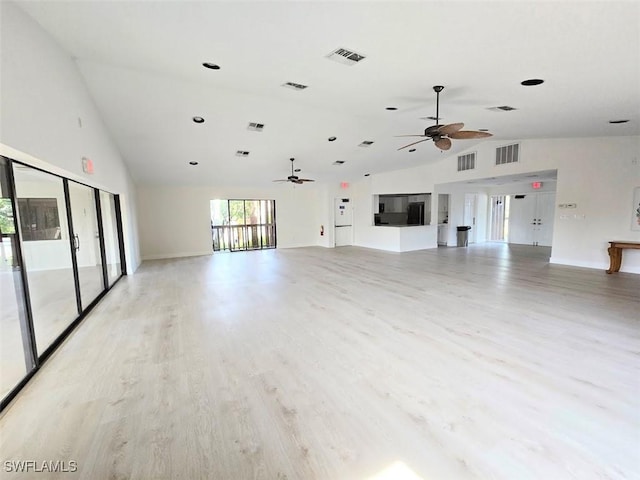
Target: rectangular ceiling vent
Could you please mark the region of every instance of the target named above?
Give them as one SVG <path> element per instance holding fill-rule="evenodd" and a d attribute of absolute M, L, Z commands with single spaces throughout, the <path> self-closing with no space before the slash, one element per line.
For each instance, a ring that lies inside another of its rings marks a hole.
<path fill-rule="evenodd" d="M 457 171 L 463 171 L 475 169 L 476 152 L 464 155 L 458 156 L 458 164 Z"/>
<path fill-rule="evenodd" d="M 373 141 L 364 141 L 360 144 L 358 145 L 361 147 L 368 147 L 374 143 Z"/>
<path fill-rule="evenodd" d="M 355 52 L 348 49 L 342 48 L 338 48 L 325 56 L 328 58 L 342 64 L 351 66 L 356 64 L 366 58 L 364 55 Z"/>
<path fill-rule="evenodd" d="M 500 165 L 513 163 L 517 163 L 519 160 L 519 144 L 513 144 L 505 146 L 496 148 L 496 160 L 495 164 Z"/>
<path fill-rule="evenodd" d="M 263 124 L 258 123 L 250 122 L 248 126 L 248 130 L 261 132 L 262 131 L 263 131 L 265 125 Z"/>
<path fill-rule="evenodd" d="M 517 110 L 516 108 L 510 106 L 504 105 L 503 106 L 499 106 L 488 108 L 488 110 L 497 112 L 501 112 L 502 111 L 507 112 Z"/>
<path fill-rule="evenodd" d="M 341 165 L 345 163 L 346 162 L 342 160 L 338 160 L 334 162 L 333 165 Z"/>
<path fill-rule="evenodd" d="M 250 152 L 248 151 L 243 151 L 239 150 L 236 152 L 236 156 L 242 157 L 246 157 L 248 156 Z"/>
<path fill-rule="evenodd" d="M 287 82 L 283 84 L 282 85 L 282 86 L 288 88 L 296 90 L 303 90 L 309 87 L 306 85 L 296 83 L 292 82 Z"/>

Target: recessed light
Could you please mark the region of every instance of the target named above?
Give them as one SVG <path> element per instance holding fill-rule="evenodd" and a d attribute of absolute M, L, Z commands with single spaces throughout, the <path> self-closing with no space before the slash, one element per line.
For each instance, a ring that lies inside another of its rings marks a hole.
<path fill-rule="evenodd" d="M 412 149 L 410 149 L 409 152 L 414 152 L 417 150 L 414 148 Z"/>
<path fill-rule="evenodd" d="M 197 161 L 190 161 L 189 164 L 190 165 L 194 166 L 199 164 L 198 163 Z"/>
<path fill-rule="evenodd" d="M 298 173 L 296 172 L 301 172 L 301 169 L 299 168 L 295 169 L 294 168 L 294 172 Z"/>
<path fill-rule="evenodd" d="M 374 141 L 364 140 L 366 141 L 360 142 L 362 143 L 358 145 L 361 147 L 368 147 L 374 143 Z"/>
<path fill-rule="evenodd" d="M 612 124 L 621 124 L 629 122 L 629 120 L 627 119 L 622 119 L 618 120 L 610 120 L 609 123 Z"/>
<path fill-rule="evenodd" d="M 219 70 L 220 68 L 220 66 L 216 64 L 208 62 L 205 62 L 201 64 L 206 68 L 214 70 Z"/>
<path fill-rule="evenodd" d="M 526 86 L 536 86 L 541 84 L 544 83 L 544 80 L 540 79 L 528 79 L 521 82 L 521 85 Z"/>
<path fill-rule="evenodd" d="M 193 122 L 200 124 L 205 122 L 204 118 L 198 116 L 194 116 L 196 117 L 193 117 Z"/>
<path fill-rule="evenodd" d="M 345 163 L 345 161 L 341 160 L 337 160 L 332 164 L 335 165 L 341 165 Z"/>
<path fill-rule="evenodd" d="M 332 136 L 328 138 L 328 141 L 331 142 L 335 141 L 338 138 L 334 136 Z"/>
<path fill-rule="evenodd" d="M 393 111 L 397 110 L 399 108 L 395 107 L 386 107 L 386 110 Z"/>
<path fill-rule="evenodd" d="M 371 174 L 367 173 L 363 175 L 366 177 L 371 176 L 369 175 Z"/>

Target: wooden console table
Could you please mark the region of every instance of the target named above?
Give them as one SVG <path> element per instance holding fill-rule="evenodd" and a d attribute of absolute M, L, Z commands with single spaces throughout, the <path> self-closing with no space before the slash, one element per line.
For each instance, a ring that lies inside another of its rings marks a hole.
<path fill-rule="evenodd" d="M 610 241 L 610 246 L 608 249 L 610 260 L 610 267 L 606 272 L 609 274 L 614 273 L 619 271 L 621 266 L 622 260 L 622 251 L 625 249 L 640 249 L 640 242 L 624 241 Z"/>

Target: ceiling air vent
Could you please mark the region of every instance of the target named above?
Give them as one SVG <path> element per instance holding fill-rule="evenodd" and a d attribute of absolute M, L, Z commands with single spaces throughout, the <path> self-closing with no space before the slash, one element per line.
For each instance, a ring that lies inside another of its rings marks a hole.
<path fill-rule="evenodd" d="M 364 141 L 360 144 L 358 145 L 361 147 L 368 147 L 374 143 L 373 141 Z"/>
<path fill-rule="evenodd" d="M 366 58 L 364 55 L 360 54 L 344 48 L 338 48 L 325 56 L 328 58 L 342 64 L 351 66 L 356 64 Z"/>
<path fill-rule="evenodd" d="M 306 85 L 296 83 L 292 82 L 287 82 L 281 85 L 284 87 L 289 88 L 296 90 L 303 90 L 309 87 Z"/>
<path fill-rule="evenodd" d="M 458 156 L 458 164 L 457 171 L 463 171 L 468 170 L 475 169 L 475 165 L 476 153 L 474 152 L 464 155 Z"/>
<path fill-rule="evenodd" d="M 338 160 L 334 162 L 333 165 L 341 165 L 345 163 L 346 162 L 342 160 Z"/>
<path fill-rule="evenodd" d="M 259 132 L 263 131 L 264 128 L 264 124 L 250 122 L 248 126 L 248 130 L 255 131 L 259 131 Z"/>
<path fill-rule="evenodd" d="M 496 160 L 495 164 L 500 165 L 512 163 L 517 163 L 519 160 L 519 144 L 513 144 L 505 146 L 496 148 Z"/>
<path fill-rule="evenodd" d="M 239 150 L 236 152 L 236 156 L 242 157 L 246 157 L 248 156 L 250 152 L 248 151 L 243 151 Z"/>
<path fill-rule="evenodd" d="M 505 112 L 517 110 L 516 108 L 509 106 L 505 105 L 503 106 L 499 106 L 488 108 L 488 110 L 493 111 L 499 112 L 501 111 L 505 111 Z"/>

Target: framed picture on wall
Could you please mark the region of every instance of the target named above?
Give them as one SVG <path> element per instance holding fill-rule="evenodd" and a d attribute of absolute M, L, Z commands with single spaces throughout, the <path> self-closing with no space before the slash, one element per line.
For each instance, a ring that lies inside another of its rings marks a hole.
<path fill-rule="evenodd" d="M 640 187 L 636 187 L 633 192 L 632 218 L 632 223 L 631 230 L 640 230 Z"/>

